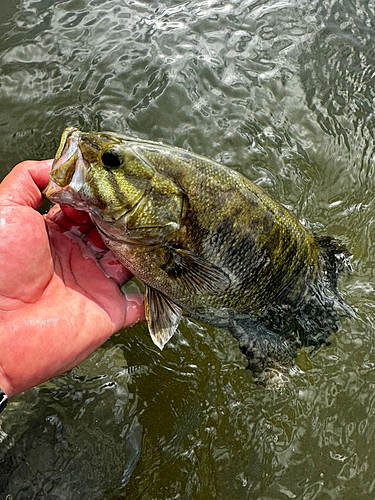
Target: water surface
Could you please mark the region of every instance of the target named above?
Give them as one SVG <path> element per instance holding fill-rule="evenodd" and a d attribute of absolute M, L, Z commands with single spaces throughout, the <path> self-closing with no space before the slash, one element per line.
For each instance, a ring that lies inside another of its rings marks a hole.
<path fill-rule="evenodd" d="M 374 195 L 375 5 L 374 0 L 271 0 L 207 1 L 34 0 L 0 1 L 2 17 L 0 24 L 0 169 L 2 178 L 18 161 L 53 157 L 62 131 L 68 125 L 88 130 L 111 130 L 187 148 L 238 169 L 288 207 L 302 223 L 316 233 L 340 238 L 353 253 L 353 274 L 342 279 L 340 289 L 356 312 L 356 318 L 344 318 L 339 332 L 331 337 L 331 345 L 314 354 L 302 351 L 281 392 L 255 385 L 237 346 L 228 333 L 185 320 L 162 354 L 153 344 L 143 324 L 118 333 L 78 368 L 13 399 L 0 421 L 0 499 L 143 499 L 262 499 L 345 500 L 375 498 L 375 358 L 373 332 L 375 313 L 374 253 L 375 249 Z"/>

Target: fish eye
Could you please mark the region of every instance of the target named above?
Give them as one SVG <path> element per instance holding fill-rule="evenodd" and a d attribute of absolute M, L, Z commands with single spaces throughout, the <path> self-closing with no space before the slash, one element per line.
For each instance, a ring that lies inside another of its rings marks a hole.
<path fill-rule="evenodd" d="M 122 154 L 118 151 L 114 149 L 109 149 L 103 153 L 101 158 L 104 169 L 109 170 L 120 168 L 123 164 L 123 158 Z"/>

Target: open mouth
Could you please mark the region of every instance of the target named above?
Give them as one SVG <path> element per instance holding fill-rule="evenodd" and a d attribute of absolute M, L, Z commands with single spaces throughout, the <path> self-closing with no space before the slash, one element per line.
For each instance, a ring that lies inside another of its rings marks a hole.
<path fill-rule="evenodd" d="M 50 201 L 63 205 L 71 206 L 79 210 L 87 210 L 86 205 L 82 199 L 80 194 L 85 182 L 85 177 L 88 166 L 83 158 L 79 145 L 80 131 L 74 128 L 67 128 L 63 134 L 53 164 L 51 173 L 49 175 L 50 179 L 49 183 L 43 193 Z"/>

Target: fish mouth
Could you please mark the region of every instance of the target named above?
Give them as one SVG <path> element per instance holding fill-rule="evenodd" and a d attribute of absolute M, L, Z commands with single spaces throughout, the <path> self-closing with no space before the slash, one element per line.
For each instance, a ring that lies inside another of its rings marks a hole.
<path fill-rule="evenodd" d="M 79 210 L 88 211 L 87 205 L 80 196 L 80 192 L 84 185 L 87 171 L 90 165 L 83 158 L 79 145 L 79 141 L 81 133 L 78 129 L 71 127 L 64 130 L 58 149 L 56 153 L 50 174 L 49 173 L 50 180 L 47 186 L 43 192 L 44 196 L 54 203 L 71 206 Z"/>

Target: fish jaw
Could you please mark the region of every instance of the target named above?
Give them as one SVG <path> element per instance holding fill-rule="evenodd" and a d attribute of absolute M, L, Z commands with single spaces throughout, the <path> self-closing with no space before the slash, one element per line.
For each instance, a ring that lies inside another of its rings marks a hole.
<path fill-rule="evenodd" d="M 49 175 L 50 180 L 43 193 L 50 201 L 57 204 L 70 206 L 78 210 L 89 211 L 87 204 L 80 194 L 84 187 L 87 191 L 87 185 L 85 185 L 86 174 L 90 166 L 83 158 L 79 145 L 79 139 L 81 132 L 71 127 L 64 130 L 59 147 L 55 156 L 51 171 Z"/>

